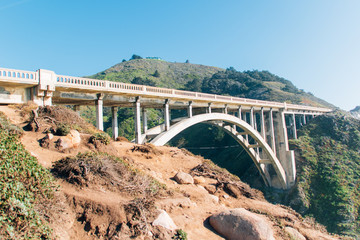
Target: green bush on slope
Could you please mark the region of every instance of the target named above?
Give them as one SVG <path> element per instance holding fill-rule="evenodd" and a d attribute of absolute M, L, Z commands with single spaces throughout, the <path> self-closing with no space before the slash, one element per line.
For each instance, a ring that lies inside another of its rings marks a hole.
<path fill-rule="evenodd" d="M 297 210 L 306 215 L 314 216 L 317 221 L 325 225 L 330 232 L 350 235 L 356 237 L 360 237 L 360 131 L 360 122 L 341 115 L 332 115 L 330 116 L 320 116 L 316 118 L 299 131 L 299 139 L 290 141 L 298 151 L 301 157 L 301 161 L 298 161 L 298 180 L 296 188 L 296 194 L 291 197 L 289 204 Z"/>
<path fill-rule="evenodd" d="M 55 185 L 52 177 L 48 170 L 38 164 L 36 158 L 32 157 L 24 148 L 24 147 L 19 141 L 22 130 L 10 124 L 2 113 L 0 113 L 0 239 L 50 239 L 51 230 L 47 225 L 40 213 L 35 209 L 42 209 L 39 203 L 43 203 L 53 196 Z"/>

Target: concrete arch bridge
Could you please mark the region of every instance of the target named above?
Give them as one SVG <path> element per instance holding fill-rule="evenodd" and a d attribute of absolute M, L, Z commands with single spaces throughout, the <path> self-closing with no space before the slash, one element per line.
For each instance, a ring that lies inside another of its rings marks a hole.
<path fill-rule="evenodd" d="M 183 130 L 198 123 L 206 122 L 220 126 L 238 142 L 248 153 L 268 186 L 285 189 L 289 188 L 295 183 L 296 171 L 294 152 L 289 149 L 288 138 L 297 138 L 297 129 L 308 122 L 312 117 L 332 111 L 330 109 L 291 104 L 234 97 L 170 89 L 77 77 L 60 75 L 48 70 L 28 71 L 0 68 L 0 104 L 11 104 L 32 101 L 39 105 L 65 104 L 74 106 L 74 110 L 78 111 L 81 105 L 96 105 L 97 128 L 103 131 L 103 106 L 111 107 L 113 136 L 117 138 L 118 130 L 117 111 L 119 107 L 129 107 L 134 108 L 135 132 L 135 142 L 139 144 L 149 141 L 155 145 L 163 145 Z M 164 123 L 152 129 L 147 129 L 147 108 L 163 109 L 164 117 Z M 171 119 L 171 109 L 181 109 L 186 110 L 186 116 L 178 119 Z"/>

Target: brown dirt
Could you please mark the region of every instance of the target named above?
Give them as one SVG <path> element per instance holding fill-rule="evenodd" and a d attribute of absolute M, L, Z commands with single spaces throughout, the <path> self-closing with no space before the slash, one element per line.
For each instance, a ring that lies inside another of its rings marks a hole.
<path fill-rule="evenodd" d="M 183 150 L 171 147 L 155 147 L 151 145 L 137 145 L 124 141 L 111 142 L 110 147 L 102 150 L 125 160 L 133 167 L 153 177 L 166 186 L 167 194 L 154 199 L 154 207 L 166 210 L 178 227 L 188 233 L 188 239 L 223 239 L 210 228 L 206 219 L 213 214 L 228 208 L 244 208 L 261 215 L 269 220 L 272 224 L 276 239 L 291 239 L 283 230 L 286 226 L 294 227 L 308 239 L 339 239 L 339 237 L 331 236 L 317 227 L 312 223 L 305 220 L 296 212 L 284 206 L 271 204 L 263 199 L 262 194 L 224 173 L 214 172 L 203 159 Z M 133 197 L 107 188 L 100 184 L 93 183 L 93 187 L 80 187 L 61 179 L 57 179 L 60 189 L 58 201 L 62 204 L 63 208 L 50 222 L 58 239 L 130 239 L 129 237 L 136 228 L 130 228 L 139 223 L 132 219 L 133 215 L 126 212 L 126 208 L 134 199 Z M 69 156 L 75 156 L 78 152 L 95 151 L 97 150 L 84 143 L 79 147 L 68 153 L 59 152 L 51 148 L 47 149 L 39 146 L 38 140 L 46 136 L 39 132 L 25 132 L 22 141 L 28 151 L 32 153 L 44 167 L 51 168 L 54 162 Z M 200 176 L 204 176 L 205 182 L 198 185 L 179 185 L 172 179 L 178 170 Z M 20 125 L 24 124 L 20 115 L 12 108 L 0 106 L 0 111 L 4 112 L 13 123 Z M 162 230 L 152 228 L 153 232 L 158 239 L 169 239 L 169 234 Z M 219 198 L 219 202 L 215 202 L 206 189 L 207 186 L 218 186 L 215 195 Z M 240 191 L 232 197 L 229 193 L 229 189 L 234 187 Z M 132 239 L 153 239 L 148 236 L 140 236 Z M 154 210 L 146 221 L 151 222 L 154 217 Z"/>

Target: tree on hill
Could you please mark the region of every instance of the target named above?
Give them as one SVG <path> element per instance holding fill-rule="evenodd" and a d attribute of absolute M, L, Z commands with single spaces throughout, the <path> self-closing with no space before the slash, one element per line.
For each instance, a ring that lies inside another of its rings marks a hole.
<path fill-rule="evenodd" d="M 140 59 L 144 59 L 140 56 L 135 54 L 134 53 L 130 59 L 131 60 Z"/>
<path fill-rule="evenodd" d="M 159 76 L 160 78 L 160 74 L 158 70 L 155 70 L 154 74 L 153 75 L 153 76 L 158 78 Z"/>
<path fill-rule="evenodd" d="M 150 86 L 154 86 L 156 85 L 155 82 L 149 79 L 144 79 L 140 77 L 135 77 L 131 82 L 132 84 L 145 85 Z"/>

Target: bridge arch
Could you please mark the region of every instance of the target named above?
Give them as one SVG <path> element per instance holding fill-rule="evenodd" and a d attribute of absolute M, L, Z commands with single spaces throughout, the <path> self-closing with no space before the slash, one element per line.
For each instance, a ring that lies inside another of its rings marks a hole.
<path fill-rule="evenodd" d="M 157 146 L 161 146 L 165 144 L 182 131 L 196 124 L 211 121 L 220 121 L 229 123 L 229 124 L 238 126 L 248 135 L 255 140 L 256 144 L 251 144 L 241 135 L 240 135 L 230 128 L 224 128 L 231 136 L 235 138 L 240 145 L 242 145 L 249 154 L 259 171 L 266 184 L 272 186 L 273 181 L 266 169 L 265 164 L 271 164 L 273 167 L 276 173 L 278 181 L 283 189 L 287 189 L 287 184 L 286 175 L 283 167 L 271 148 L 257 131 L 250 125 L 246 122 L 234 116 L 221 113 L 212 113 L 210 114 L 202 114 L 193 116 L 193 117 L 182 120 L 171 126 L 168 131 L 164 131 L 154 138 L 151 143 Z M 254 148 L 255 146 L 262 149 L 262 152 L 266 159 L 261 159 L 260 156 Z"/>

